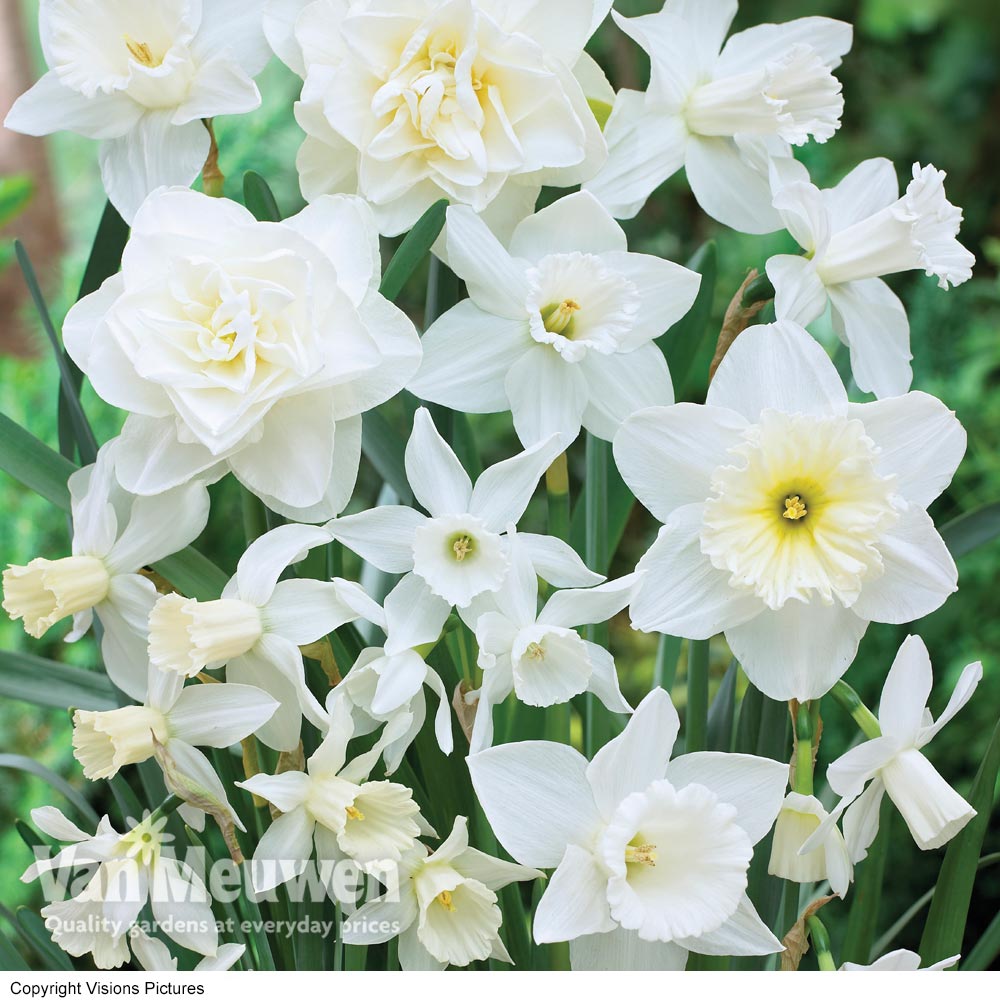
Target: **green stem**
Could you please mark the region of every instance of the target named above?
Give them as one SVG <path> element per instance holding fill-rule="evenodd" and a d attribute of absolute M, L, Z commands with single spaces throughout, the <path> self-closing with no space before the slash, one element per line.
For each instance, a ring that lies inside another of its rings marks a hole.
<path fill-rule="evenodd" d="M 184 800 L 178 796 L 171 794 L 149 815 L 149 822 L 151 823 L 168 816 L 172 815 L 180 806 L 184 804 Z"/>
<path fill-rule="evenodd" d="M 701 751 L 705 749 L 707 741 L 707 724 L 709 693 L 709 640 L 691 640 L 689 644 L 687 685 L 688 695 L 685 720 L 686 730 L 685 752 Z"/>
<path fill-rule="evenodd" d="M 262 502 L 248 490 L 242 489 L 242 516 L 245 540 L 248 545 L 267 531 L 266 511 Z"/>
<path fill-rule="evenodd" d="M 796 717 L 795 746 L 794 791 L 800 794 L 809 796 L 813 795 L 813 773 L 814 769 L 813 746 L 813 729 L 811 711 L 811 703 L 806 702 L 799 705 Z"/>
<path fill-rule="evenodd" d="M 565 451 L 554 460 L 546 472 L 546 485 L 548 504 L 548 524 L 549 534 L 568 543 L 570 535 L 570 510 L 569 479 L 567 458 Z"/>
<path fill-rule="evenodd" d="M 831 697 L 846 711 L 850 714 L 865 736 L 869 739 L 874 739 L 881 736 L 881 729 L 877 718 L 864 704 L 854 689 L 841 679 L 830 691 Z"/>
<path fill-rule="evenodd" d="M 661 633 L 659 638 L 654 668 L 653 687 L 659 687 L 669 692 L 672 690 L 676 674 L 682 640 L 678 637 Z"/>
<path fill-rule="evenodd" d="M 836 971 L 836 964 L 831 953 L 829 936 L 823 923 L 816 916 L 810 916 L 807 920 L 807 925 L 812 945 L 816 955 L 818 966 L 821 971 Z"/>
<path fill-rule="evenodd" d="M 607 526 L 608 504 L 607 480 L 608 468 L 608 443 L 588 433 L 586 437 L 586 470 L 584 484 L 585 524 L 585 561 L 590 569 L 603 573 L 608 567 L 608 535 Z M 587 694 L 584 742 L 586 755 L 591 756 L 611 738 L 610 721 L 606 710 L 593 694 Z M 584 630 L 585 639 L 605 647 L 608 645 L 609 629 L 606 623 L 587 625 Z"/>

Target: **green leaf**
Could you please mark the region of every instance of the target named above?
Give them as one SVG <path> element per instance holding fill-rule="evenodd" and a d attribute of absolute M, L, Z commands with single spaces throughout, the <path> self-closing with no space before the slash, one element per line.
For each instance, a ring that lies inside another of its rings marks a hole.
<path fill-rule="evenodd" d="M 20 972 L 29 970 L 28 964 L 3 932 L 0 932 L 0 972 Z"/>
<path fill-rule="evenodd" d="M 120 268 L 123 252 L 129 236 L 129 228 L 109 200 L 105 207 L 95 238 L 78 295 L 78 300 L 97 290 L 107 278 L 117 273 Z"/>
<path fill-rule="evenodd" d="M 69 512 L 71 502 L 66 480 L 77 469 L 74 464 L 56 452 L 4 415 L 0 413 L 0 467 L 18 481 L 62 509 Z M 157 571 L 184 593 L 200 600 L 210 600 L 218 597 L 229 578 L 226 574 L 197 550 L 189 547 L 155 564 Z"/>
<path fill-rule="evenodd" d="M 70 958 L 53 942 L 50 934 L 39 915 L 23 907 L 17 910 L 16 919 L 21 930 L 44 961 L 48 970 L 74 971 Z"/>
<path fill-rule="evenodd" d="M 984 759 L 975 778 L 968 800 L 977 814 L 949 844 L 937 879 L 934 896 L 919 948 L 923 965 L 928 965 L 961 952 L 966 922 L 982 846 L 993 809 L 995 788 L 1000 767 L 1000 720 L 995 727 Z"/>
<path fill-rule="evenodd" d="M 699 248 L 685 266 L 703 275 L 698 294 L 689 312 L 656 340 L 668 363 L 677 399 L 684 399 L 683 393 L 690 371 L 706 333 L 711 314 L 717 276 L 717 249 L 714 241 L 708 241 Z"/>
<path fill-rule="evenodd" d="M 968 553 L 1000 536 L 1000 501 L 984 505 L 973 511 L 968 512 L 950 521 L 941 528 L 940 533 L 954 559 Z"/>
<path fill-rule="evenodd" d="M 0 226 L 5 226 L 21 213 L 30 201 L 34 191 L 34 185 L 30 176 L 24 174 L 4 177 L 0 177 Z"/>
<path fill-rule="evenodd" d="M 990 969 L 1000 953 L 1000 911 L 992 920 L 968 956 L 961 964 L 962 971 L 984 971 Z"/>
<path fill-rule="evenodd" d="M 13 754 L 0 754 L 0 768 L 9 768 L 38 777 L 64 796 L 73 806 L 80 817 L 86 824 L 96 828 L 100 818 L 83 796 L 64 779 L 47 767 L 30 758 Z"/>
<path fill-rule="evenodd" d="M 72 708 L 100 711 L 118 708 L 121 703 L 120 697 L 106 676 L 79 668 L 70 667 L 28 653 L 0 650 L 0 696 L 64 710 Z"/>
<path fill-rule="evenodd" d="M 380 287 L 381 294 L 391 301 L 395 301 L 410 277 L 436 240 L 444 225 L 448 203 L 446 199 L 441 199 L 429 207 L 402 241 L 385 271 Z"/>
<path fill-rule="evenodd" d="M 738 662 L 733 658 L 711 704 L 708 716 L 707 729 L 707 750 L 729 752 L 732 748 L 734 733 L 736 684 L 739 669 Z"/>
<path fill-rule="evenodd" d="M 15 240 L 15 253 L 40 320 L 48 338 L 60 371 L 60 398 L 59 403 L 60 451 L 68 458 L 72 457 L 74 444 L 82 462 L 88 464 L 94 461 L 98 450 L 97 442 L 80 402 L 79 393 L 82 382 L 82 374 L 64 349 L 56 331 L 43 296 L 32 264 L 23 244 Z"/>
<path fill-rule="evenodd" d="M 261 175 L 253 171 L 249 171 L 244 174 L 243 185 L 244 201 L 247 208 L 259 222 L 278 222 L 282 220 L 283 216 L 275 198 L 268 184 Z"/>
<path fill-rule="evenodd" d="M 610 566 L 610 562 L 620 543 L 637 500 L 622 478 L 614 461 L 607 463 L 607 486 L 606 543 L 603 547 L 602 558 L 591 567 L 594 571 L 606 574 Z M 584 553 L 586 546 L 586 504 L 578 502 L 573 511 L 570 533 L 570 540 L 573 547 L 578 553 Z"/>

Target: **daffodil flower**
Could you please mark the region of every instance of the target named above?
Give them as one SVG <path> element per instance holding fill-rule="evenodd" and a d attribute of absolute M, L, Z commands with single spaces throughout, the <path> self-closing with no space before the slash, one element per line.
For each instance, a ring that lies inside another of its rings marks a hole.
<path fill-rule="evenodd" d="M 957 587 L 957 568 L 925 508 L 946 488 L 965 451 L 966 434 L 952 412 L 935 398 L 920 392 L 864 404 L 851 404 L 830 358 L 800 326 L 787 322 L 747 329 L 735 341 L 715 374 L 704 405 L 683 404 L 640 411 L 626 421 L 615 440 L 614 455 L 627 485 L 664 526 L 636 568 L 643 572 L 630 612 L 635 628 L 704 640 L 722 631 L 753 684 L 771 698 L 806 700 L 823 696 L 845 672 L 870 621 L 902 624 L 934 612 Z"/>
<path fill-rule="evenodd" d="M 178 968 L 178 959 L 172 956 L 166 944 L 160 940 L 149 936 L 142 928 L 136 924 L 129 933 L 129 942 L 135 959 L 144 970 L 152 972 L 176 972 Z M 195 965 L 193 971 L 197 973 L 205 972 L 228 971 L 241 959 L 246 950 L 246 946 L 242 944 L 229 943 L 219 946 L 216 956 L 204 958 Z"/>
<path fill-rule="evenodd" d="M 697 293 L 701 276 L 677 264 L 649 255 L 629 252 L 624 232 L 592 195 L 582 192 L 566 197 L 519 223 L 506 247 L 468 207 L 450 207 L 445 238 L 449 265 L 465 280 L 471 297 L 439 316 L 423 337 L 424 361 L 408 388 L 422 398 L 470 413 L 511 410 L 519 439 L 526 448 L 559 432 L 567 446 L 583 428 L 610 441 L 623 419 L 641 407 L 673 402 L 673 388 L 664 355 L 652 341 L 688 312 Z"/>
<path fill-rule="evenodd" d="M 776 819 L 768 868 L 768 874 L 793 882 L 808 884 L 828 881 L 833 892 L 844 898 L 853 878 L 853 864 L 842 833 L 836 824 L 829 825 L 824 841 L 805 854 L 800 853 L 801 848 L 829 814 L 823 805 L 815 796 L 789 792 Z"/>
<path fill-rule="evenodd" d="M 768 167 L 792 165 L 790 146 L 829 139 L 839 127 L 843 106 L 841 86 L 833 73 L 852 45 L 851 25 L 824 17 L 799 18 L 782 24 L 761 24 L 725 38 L 738 7 L 736 0 L 667 0 L 660 12 L 630 19 L 614 13 L 616 24 L 650 55 L 652 80 L 646 93 L 621 89 L 604 131 L 609 148 L 608 162 L 595 179 L 585 184 L 617 218 L 633 218 L 656 187 L 682 167 L 701 209 L 725 225 L 746 233 L 768 233 L 781 227 L 781 221 L 771 202 Z"/>
<path fill-rule="evenodd" d="M 910 269 L 936 276 L 942 289 L 969 280 L 975 259 L 957 240 L 963 213 L 946 198 L 943 182 L 946 175 L 932 166 L 913 165 L 912 179 L 900 198 L 894 165 L 882 158 L 864 161 L 832 189 L 821 190 L 811 183 L 803 166 L 775 181 L 774 204 L 790 233 L 805 251 L 805 256 L 777 255 L 768 260 L 766 270 L 775 290 L 776 316 L 806 325 L 819 318 L 830 304 L 835 331 L 850 349 L 852 371 L 859 387 L 882 398 L 906 393 L 911 382 L 909 325 L 903 305 L 881 277 Z"/>
<path fill-rule="evenodd" d="M 125 220 L 131 223 L 145 196 L 162 185 L 191 185 L 202 169 L 210 150 L 210 136 L 202 121 L 218 115 L 247 113 L 260 106 L 261 97 L 253 78 L 267 63 L 268 53 L 261 22 L 262 0 L 249 0 L 239 5 L 183 0 L 150 0 L 146 2 L 92 5 L 60 0 L 42 0 L 39 13 L 40 40 L 49 71 L 13 105 L 4 123 L 7 128 L 34 136 L 66 130 L 100 141 L 101 173 L 108 196 Z"/>
<path fill-rule="evenodd" d="M 257 730 L 257 737 L 268 746 L 286 751 L 297 747 L 303 715 L 324 733 L 329 724 L 325 709 L 308 688 L 300 646 L 315 642 L 349 621 L 381 616 L 381 610 L 359 585 L 346 580 L 278 579 L 289 566 L 303 559 L 311 548 L 331 542 L 329 533 L 319 527 L 287 523 L 259 537 L 246 550 L 219 600 L 203 602 L 174 595 L 161 596 L 149 615 L 149 658 L 152 665 L 182 678 L 225 665 L 227 681 L 257 686 L 271 694 L 280 707 L 271 719 Z"/>
<path fill-rule="evenodd" d="M 735 753 L 696 752 L 669 760 L 680 721 L 666 691 L 656 688 L 642 700 L 622 734 L 604 746 L 590 762 L 569 746 L 544 742 L 523 742 L 494 747 L 468 757 L 475 792 L 500 843 L 521 865 L 556 869 L 536 910 L 533 924 L 536 943 L 570 941 L 573 969 L 683 969 L 690 951 L 712 955 L 763 955 L 783 950 L 746 897 L 747 873 L 754 846 L 773 826 L 784 796 L 788 768 L 781 762 Z"/>
<path fill-rule="evenodd" d="M 40 639 L 55 622 L 72 614 L 73 626 L 65 641 L 75 642 L 90 629 L 95 613 L 104 631 L 100 648 L 106 671 L 116 686 L 133 698 L 142 698 L 146 689 L 146 636 L 148 615 L 158 596 L 155 586 L 140 570 L 186 547 L 200 535 L 208 519 L 209 499 L 204 485 L 195 481 L 151 498 L 128 494 L 118 485 L 114 469 L 120 441 L 117 437 L 100 448 L 96 462 L 72 474 L 69 479 L 73 539 L 71 556 L 56 560 L 36 558 L 24 566 L 9 565 L 3 574 L 3 608 L 14 620 L 22 619 L 27 633 Z"/>
<path fill-rule="evenodd" d="M 508 526 L 519 521 L 542 475 L 565 445 L 556 434 L 514 457 L 484 470 L 474 487 L 456 455 L 438 433 L 426 408 L 415 412 L 413 429 L 405 451 L 405 472 L 416 499 L 428 512 L 428 516 L 406 506 L 387 505 L 332 520 L 326 526 L 333 536 L 377 568 L 388 573 L 416 573 L 437 597 L 462 608 L 481 592 L 499 590 L 510 566 L 503 536 Z M 539 572 L 555 584 L 567 580 L 589 583 L 602 579 L 589 571 L 567 545 L 547 537 L 524 536 Z"/>
<path fill-rule="evenodd" d="M 846 962 L 841 966 L 840 971 L 859 972 L 903 972 L 926 971 L 942 971 L 950 968 L 957 964 L 961 956 L 955 955 L 932 964 L 921 970 L 920 965 L 921 958 L 918 954 L 904 949 L 899 949 L 882 956 L 872 963 L 868 965 Z"/>
<path fill-rule="evenodd" d="M 469 846 L 467 819 L 459 815 L 448 838 L 431 854 L 420 844 L 403 857 L 398 867 L 398 898 L 380 898 L 367 902 L 345 921 L 343 939 L 346 944 L 365 945 L 381 943 L 398 936 L 398 958 L 403 971 L 440 970 L 450 965 L 461 967 L 490 958 L 506 962 L 512 962 L 499 935 L 502 919 L 496 891 L 511 883 L 545 877 L 541 871 L 492 857 Z"/>
<path fill-rule="evenodd" d="M 218 931 L 209 893 L 194 869 L 173 856 L 172 835 L 163 832 L 168 817 L 149 815 L 121 835 L 104 815 L 94 835 L 89 835 L 66 818 L 58 809 L 48 806 L 32 810 L 32 820 L 44 834 L 69 845 L 52 858 L 37 860 L 22 876 L 22 882 L 32 882 L 42 873 L 70 867 L 96 865 L 96 869 L 81 892 L 71 899 L 51 902 L 40 911 L 55 944 L 76 958 L 89 953 L 98 969 L 117 968 L 129 960 L 128 933 L 138 919 L 148 901 L 155 919 L 178 945 L 210 958 L 218 955 Z"/>
<path fill-rule="evenodd" d="M 828 766 L 827 779 L 833 790 L 843 797 L 832 814 L 803 847 L 804 852 L 825 834 L 827 828 L 843 814 L 845 839 L 854 861 L 862 860 L 878 831 L 880 805 L 886 793 L 899 811 L 920 850 L 932 850 L 952 840 L 976 814 L 975 809 L 949 785 L 921 751 L 970 699 L 983 675 L 980 661 L 966 665 L 941 716 L 934 722 L 926 706 L 934 680 L 927 648 L 918 636 L 910 636 L 902 643 L 883 686 L 878 719 L 881 735 L 857 745 Z"/>

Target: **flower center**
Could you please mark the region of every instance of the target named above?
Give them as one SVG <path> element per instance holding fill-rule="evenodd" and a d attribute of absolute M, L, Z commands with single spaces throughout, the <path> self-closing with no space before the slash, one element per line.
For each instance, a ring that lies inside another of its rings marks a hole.
<path fill-rule="evenodd" d="M 365 819 L 364 813 L 354 805 L 350 805 L 345 810 L 348 817 L 353 820 L 362 821 Z"/>
<path fill-rule="evenodd" d="M 527 647 L 525 655 L 529 658 L 536 661 L 541 661 L 545 659 L 545 649 L 539 642 L 530 642 Z"/>
<path fill-rule="evenodd" d="M 140 64 L 147 67 L 154 68 L 162 64 L 162 58 L 155 57 L 149 45 L 145 42 L 139 42 L 127 34 L 123 36 L 127 49 L 134 60 Z"/>
<path fill-rule="evenodd" d="M 808 511 L 805 503 L 798 494 L 784 498 L 784 510 L 782 514 L 783 518 L 794 521 L 800 520 L 806 516 Z"/>
<path fill-rule="evenodd" d="M 132 858 L 142 865 L 148 867 L 155 863 L 160 855 L 165 838 L 162 832 L 168 819 L 162 816 L 154 820 L 152 816 L 148 816 L 143 821 L 137 824 L 127 833 L 121 837 L 118 846 L 118 853 L 125 857 Z"/>
<path fill-rule="evenodd" d="M 547 306 L 540 311 L 544 327 L 550 333 L 572 337 L 572 323 L 574 314 L 582 307 L 573 298 L 565 298 L 560 303 Z"/>
<path fill-rule="evenodd" d="M 471 535 L 462 533 L 450 540 L 450 547 L 454 557 L 457 562 L 462 562 L 475 551 L 475 541 Z"/>
<path fill-rule="evenodd" d="M 748 430 L 742 443 L 731 450 L 735 464 L 718 467 L 712 477 L 713 496 L 706 502 L 701 539 L 702 549 L 716 567 L 730 572 L 731 586 L 751 589 L 772 609 L 781 608 L 789 598 L 809 602 L 815 595 L 826 604 L 836 598 L 847 608 L 856 600 L 864 580 L 883 573 L 879 543 L 886 529 L 898 520 L 891 480 L 875 472 L 875 448 L 860 422 L 840 417 L 822 418 L 765 411 L 761 414 L 760 423 Z"/>
<path fill-rule="evenodd" d="M 435 898 L 437 903 L 449 912 L 456 912 L 456 907 L 452 899 L 452 893 L 447 890 L 442 890 Z"/>
<path fill-rule="evenodd" d="M 656 845 L 642 842 L 640 838 L 635 838 L 641 842 L 628 844 L 625 849 L 625 865 L 640 865 L 648 867 L 655 867 L 657 860 L 657 850 Z"/>

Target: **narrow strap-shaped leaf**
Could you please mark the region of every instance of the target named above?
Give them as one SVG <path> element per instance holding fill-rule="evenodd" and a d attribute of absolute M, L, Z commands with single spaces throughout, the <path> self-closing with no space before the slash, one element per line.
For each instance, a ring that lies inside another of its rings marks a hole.
<path fill-rule="evenodd" d="M 27 653 L 0 650 L 0 696 L 64 710 L 72 708 L 100 711 L 117 708 L 121 703 L 120 696 L 106 676 L 79 668 L 71 667 Z"/>
<path fill-rule="evenodd" d="M 33 946 L 41 959 L 45 962 L 47 970 L 56 971 L 74 971 L 72 963 L 68 955 L 59 948 L 53 941 L 40 916 L 26 908 L 19 908 L 16 914 L 16 920 L 25 937 Z"/>
<path fill-rule="evenodd" d="M 685 399 L 684 392 L 691 369 L 708 328 L 717 278 L 717 250 L 714 241 L 708 241 L 698 249 L 685 266 L 703 275 L 699 291 L 690 310 L 657 340 L 669 366 L 677 400 Z"/>
<path fill-rule="evenodd" d="M 923 965 L 928 965 L 961 952 L 965 928 L 982 845 L 993 812 L 994 796 L 1000 765 L 1000 720 L 995 727 L 985 756 L 975 778 L 968 800 L 977 814 L 949 844 L 938 877 L 933 898 L 919 949 Z"/>
<path fill-rule="evenodd" d="M 734 658 L 730 664 L 709 709 L 707 728 L 707 750 L 731 752 L 734 736 L 736 682 L 739 670 L 738 663 Z"/>
<path fill-rule="evenodd" d="M 878 834 L 865 859 L 855 870 L 855 887 L 848 901 L 850 908 L 846 935 L 839 956 L 841 961 L 867 965 L 871 960 L 879 916 L 883 882 L 892 832 L 894 807 L 887 796 L 881 805 Z"/>
<path fill-rule="evenodd" d="M 25 248 L 19 241 L 15 241 L 15 252 L 38 315 L 49 340 L 60 370 L 60 412 L 66 411 L 64 422 L 72 431 L 75 445 L 83 464 L 94 462 L 98 449 L 97 442 L 80 402 L 79 392 L 83 376 L 65 351 L 56 331 L 40 288 L 35 271 Z M 60 449 L 68 458 L 72 453 L 70 444 L 61 433 Z"/>
<path fill-rule="evenodd" d="M 115 274 L 120 269 L 123 252 L 129 236 L 129 227 L 109 200 L 106 205 L 96 234 L 78 295 L 78 300 L 97 290 L 107 278 Z"/>
<path fill-rule="evenodd" d="M 269 222 L 279 222 L 283 217 L 274 195 L 269 186 L 262 176 L 254 171 L 247 171 L 244 175 L 243 183 L 244 201 L 247 208 L 258 221 Z"/>
<path fill-rule="evenodd" d="M 966 971 L 982 971 L 990 969 L 1000 954 L 1000 912 L 998 912 L 992 920 L 968 956 L 961 964 L 961 970 Z"/>
<path fill-rule="evenodd" d="M 405 440 L 392 426 L 380 410 L 374 409 L 364 413 L 362 420 L 362 450 L 382 478 L 394 491 L 402 504 L 412 504 L 413 498 L 406 474 L 404 461 L 405 447 Z"/>
<path fill-rule="evenodd" d="M 0 754 L 0 768 L 9 768 L 38 777 L 64 796 L 72 805 L 86 825 L 96 828 L 99 821 L 98 815 L 82 795 L 62 777 L 44 765 L 30 758 L 14 754 Z"/>
<path fill-rule="evenodd" d="M 441 199 L 428 208 L 400 244 L 384 273 L 380 287 L 381 294 L 391 301 L 395 301 L 410 277 L 436 240 L 444 225 L 448 203 L 446 199 Z"/>
<path fill-rule="evenodd" d="M 29 966 L 5 934 L 0 931 L 0 972 L 20 972 L 29 970 Z"/>
<path fill-rule="evenodd" d="M 954 559 L 966 554 L 983 545 L 1000 537 L 1000 500 L 985 505 L 957 517 L 944 525 L 940 533 Z"/>

